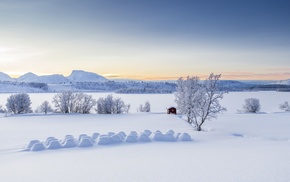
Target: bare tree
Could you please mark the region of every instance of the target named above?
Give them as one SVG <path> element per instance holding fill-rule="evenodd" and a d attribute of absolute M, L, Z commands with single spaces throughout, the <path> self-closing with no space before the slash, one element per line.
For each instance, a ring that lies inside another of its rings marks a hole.
<path fill-rule="evenodd" d="M 53 112 L 53 110 L 51 106 L 48 101 L 44 101 L 37 109 L 37 112 L 44 112 L 46 114 L 49 112 Z"/>
<path fill-rule="evenodd" d="M 279 108 L 282 110 L 289 112 L 290 110 L 290 106 L 288 102 L 286 101 L 282 104 L 280 104 Z"/>
<path fill-rule="evenodd" d="M 65 113 L 79 113 L 86 114 L 90 113 L 91 109 L 96 105 L 96 100 L 91 97 L 93 96 L 82 93 L 76 93 L 69 91 L 65 92 L 63 92 L 55 95 L 53 99 L 53 103 L 54 103 L 56 108 L 58 112 Z"/>
<path fill-rule="evenodd" d="M 126 105 L 122 99 L 120 98 L 113 98 L 113 96 L 111 95 L 109 95 L 105 98 L 99 98 L 97 101 L 97 107 L 96 112 L 99 114 L 117 114 L 126 113 L 129 111 L 130 107 L 130 105 Z"/>
<path fill-rule="evenodd" d="M 181 77 L 177 82 L 177 91 L 175 95 L 176 99 L 177 107 L 180 113 L 186 115 L 189 123 L 191 123 L 195 127 L 198 132 L 202 130 L 202 126 L 206 120 L 209 120 L 217 117 L 217 114 L 227 110 L 223 107 L 222 107 L 219 102 L 223 97 L 226 92 L 218 90 L 218 82 L 221 76 L 221 75 L 210 74 L 208 78 L 205 81 L 201 83 L 199 77 L 188 77 L 184 81 Z"/>
<path fill-rule="evenodd" d="M 253 98 L 248 98 L 244 100 L 244 103 L 243 108 L 244 112 L 252 113 L 256 113 L 260 111 L 261 107 L 259 99 Z"/>
<path fill-rule="evenodd" d="M 75 97 L 73 92 L 69 91 L 64 92 L 60 93 L 59 93 L 54 96 L 53 98 L 53 102 L 55 105 L 56 110 L 59 112 L 64 113 L 68 113 L 72 112 L 72 106 L 74 98 Z"/>
<path fill-rule="evenodd" d="M 19 114 L 28 113 L 32 112 L 31 107 L 31 101 L 29 95 L 26 93 L 22 93 L 18 94 L 15 94 L 10 96 L 7 100 L 6 106 L 8 111 L 9 112 L 13 112 L 15 114 Z"/>
<path fill-rule="evenodd" d="M 81 93 L 77 95 L 76 99 L 78 102 L 78 104 L 76 108 L 75 107 L 75 112 L 78 113 L 89 114 L 92 109 L 96 104 L 97 103 L 95 99 L 90 95 L 85 94 Z"/>

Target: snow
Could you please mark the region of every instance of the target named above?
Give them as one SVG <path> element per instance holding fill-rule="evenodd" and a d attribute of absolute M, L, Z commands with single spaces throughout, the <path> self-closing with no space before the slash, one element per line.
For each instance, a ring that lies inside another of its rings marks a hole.
<path fill-rule="evenodd" d="M 29 72 L 23 75 L 18 78 L 17 79 L 18 82 L 33 82 L 35 79 L 36 81 L 38 76 L 36 74 Z"/>
<path fill-rule="evenodd" d="M 103 82 L 110 81 L 104 77 L 102 77 L 102 76 L 95 73 L 83 71 L 84 70 L 73 70 L 71 74 L 67 77 L 70 81 L 75 82 Z"/>
<path fill-rule="evenodd" d="M 103 115 L 91 114 L 87 115 L 75 114 L 62 115 L 58 114 L 43 115 L 39 114 L 15 115 L 6 118 L 4 114 L 0 115 L 0 179 L 5 182 L 20 181 L 36 182 L 67 181 L 71 182 L 86 181 L 191 181 L 214 182 L 218 181 L 229 182 L 241 182 L 245 181 L 258 182 L 281 182 L 290 181 L 290 164 L 288 160 L 290 156 L 290 113 L 279 110 L 278 106 L 285 101 L 289 101 L 290 93 L 280 92 L 235 92 L 226 95 L 221 104 L 229 110 L 218 116 L 217 120 L 207 121 L 203 127 L 204 131 L 200 132 L 194 131 L 188 123 L 177 115 L 165 115 L 166 107 L 174 105 L 174 96 L 170 94 L 162 95 L 119 95 L 124 101 L 132 104 L 132 113 L 117 115 Z M 245 98 L 259 98 L 262 107 L 260 114 L 241 114 L 236 111 L 241 109 Z M 145 142 L 138 140 L 142 136 L 153 136 L 157 134 L 161 136 L 173 136 L 176 142 L 159 141 Z M 54 94 L 30 94 L 34 106 L 46 100 L 50 100 Z M 151 103 L 151 113 L 137 113 L 134 109 L 147 100 Z M 61 143 L 62 149 L 48 150 L 46 143 Z M 137 142 L 131 143 L 124 142 L 125 136 L 137 137 Z M 106 146 L 98 144 L 99 138 L 111 138 Z M 0 104 L 5 105 L 8 94 L 0 94 Z M 92 147 L 76 147 L 79 139 Z M 111 139 L 117 135 L 123 142 L 115 143 Z M 64 144 L 70 142 L 71 148 L 64 148 Z M 93 93 L 94 97 L 109 94 L 105 93 L 98 94 Z M 22 150 L 30 147 L 33 152 Z M 191 141 L 182 142 L 190 138 Z"/>
<path fill-rule="evenodd" d="M 8 75 L 2 72 L 0 72 L 0 81 L 14 81 L 14 79 L 13 79 Z"/>

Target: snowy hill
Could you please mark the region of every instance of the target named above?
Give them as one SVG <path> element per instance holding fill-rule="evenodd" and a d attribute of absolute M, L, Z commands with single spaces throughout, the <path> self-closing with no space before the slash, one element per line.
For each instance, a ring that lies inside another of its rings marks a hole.
<path fill-rule="evenodd" d="M 286 85 L 290 85 L 290 79 L 286 80 L 282 80 L 275 83 L 276 84 Z"/>
<path fill-rule="evenodd" d="M 38 79 L 38 76 L 35 74 L 30 72 L 28 73 L 27 73 L 23 75 L 18 78 L 17 79 L 18 82 L 33 82 L 33 81 Z"/>
<path fill-rule="evenodd" d="M 28 73 L 22 76 L 17 79 L 18 82 L 22 82 L 33 83 L 31 82 L 37 83 L 54 84 L 62 84 L 69 83 L 69 80 L 67 78 L 60 74 L 47 75 L 43 76 L 37 76 L 36 74 L 32 73 Z"/>
<path fill-rule="evenodd" d="M 13 79 L 8 75 L 2 72 L 0 72 L 0 81 L 14 81 L 14 79 Z"/>
<path fill-rule="evenodd" d="M 105 82 L 109 80 L 107 79 L 102 76 L 95 73 L 83 71 L 84 70 L 73 70 L 71 74 L 67 77 L 70 81 L 75 82 Z"/>
<path fill-rule="evenodd" d="M 52 74 L 54 75 L 40 76 L 33 82 L 45 83 L 50 84 L 60 84 L 69 83 L 69 80 L 67 78 L 60 74 Z"/>

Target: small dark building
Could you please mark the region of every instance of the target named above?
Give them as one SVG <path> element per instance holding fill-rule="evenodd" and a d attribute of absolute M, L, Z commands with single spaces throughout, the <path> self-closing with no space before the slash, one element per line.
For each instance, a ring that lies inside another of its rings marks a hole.
<path fill-rule="evenodd" d="M 176 114 L 177 112 L 176 113 L 176 108 L 175 107 L 171 107 L 167 109 L 167 114 Z"/>

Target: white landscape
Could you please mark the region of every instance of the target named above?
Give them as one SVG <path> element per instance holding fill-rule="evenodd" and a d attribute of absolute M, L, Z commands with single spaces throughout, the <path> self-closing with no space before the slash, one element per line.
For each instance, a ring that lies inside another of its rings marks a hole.
<path fill-rule="evenodd" d="M 0 181 L 11 182 L 27 181 L 34 182 L 68 181 L 72 182 L 87 181 L 163 181 L 242 182 L 246 181 L 257 182 L 284 182 L 290 180 L 290 164 L 289 160 L 290 154 L 290 113 L 279 110 L 279 104 L 289 100 L 290 92 L 232 92 L 224 96 L 221 105 L 227 108 L 227 112 L 218 115 L 217 120 L 206 121 L 201 132 L 196 131 L 183 119 L 178 115 L 166 115 L 166 107 L 175 106 L 174 94 L 113 94 L 113 96 L 120 97 L 127 103 L 131 104 L 130 113 L 114 115 L 86 114 L 36 114 L 14 115 L 6 117 L 3 113 L 0 117 Z M 90 147 L 83 148 L 79 147 L 40 151 L 36 152 L 28 151 L 23 151 L 31 140 L 45 141 L 49 137 L 54 137 L 60 140 L 64 139 L 66 135 L 72 135 L 77 139 L 82 133 L 91 136 L 96 132 L 103 134 L 124 132 L 128 135 L 131 131 L 135 131 L 138 135 L 145 130 L 166 132 L 172 130 L 176 133 L 188 133 L 193 141 L 158 141 L 130 143 L 124 142 L 116 144 L 104 145 L 95 144 Z M 260 99 L 261 107 L 261 112 L 257 114 L 242 114 L 238 112 L 242 107 L 244 99 L 252 97 Z M 51 101 L 55 94 L 49 93 L 29 94 L 33 110 L 45 100 Z M 151 104 L 151 113 L 138 113 L 136 108 L 148 100 Z M 12 94 L 0 94 L 0 104 L 5 105 L 7 97 Z M 112 93 L 90 93 L 96 99 Z"/>

